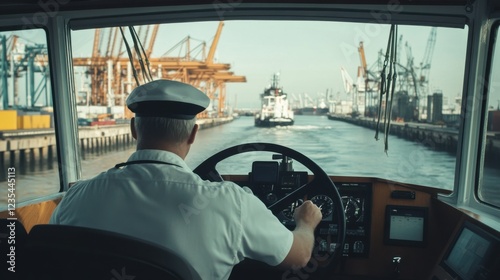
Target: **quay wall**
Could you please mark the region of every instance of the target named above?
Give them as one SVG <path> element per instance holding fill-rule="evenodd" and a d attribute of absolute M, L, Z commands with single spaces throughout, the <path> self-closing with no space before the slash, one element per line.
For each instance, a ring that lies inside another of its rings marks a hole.
<path fill-rule="evenodd" d="M 391 122 L 389 134 L 397 136 L 406 140 L 418 142 L 432 149 L 449 152 L 451 154 L 456 155 L 458 148 L 458 129 L 423 123 L 411 123 Z M 485 162 L 489 165 L 500 167 L 500 132 L 489 132 L 486 137 L 485 158 Z M 368 128 L 375 130 L 377 126 L 377 120 L 370 118 L 353 118 L 349 116 L 333 115 L 327 117 L 332 120 L 341 121 Z M 379 125 L 379 138 L 382 139 L 384 132 L 384 124 L 382 119 Z"/>
<path fill-rule="evenodd" d="M 6 169 L 10 167 L 15 167 L 20 174 L 25 174 L 39 170 L 49 169 L 53 169 L 57 161 L 56 136 L 53 129 L 38 129 L 32 130 L 0 131 L 0 181 L 6 181 Z M 84 159 L 86 154 L 99 154 L 107 152 L 126 149 L 136 144 L 130 132 L 129 124 L 116 124 L 118 125 L 100 126 L 79 126 L 78 131 L 81 157 Z M 228 123 L 232 121 L 232 117 L 209 119 L 200 119 L 196 121 L 200 129 L 204 129 Z"/>
<path fill-rule="evenodd" d="M 390 135 L 394 135 L 410 141 L 418 142 L 433 149 L 445 151 L 456 154 L 458 146 L 458 130 L 446 128 L 434 125 L 419 123 L 411 123 L 391 122 L 389 133 Z M 329 115 L 328 118 L 332 120 L 342 121 L 372 129 L 375 131 L 377 126 L 377 120 L 370 118 L 355 118 L 333 115 Z M 379 125 L 379 138 L 382 139 L 384 134 L 384 124 L 382 119 Z"/>

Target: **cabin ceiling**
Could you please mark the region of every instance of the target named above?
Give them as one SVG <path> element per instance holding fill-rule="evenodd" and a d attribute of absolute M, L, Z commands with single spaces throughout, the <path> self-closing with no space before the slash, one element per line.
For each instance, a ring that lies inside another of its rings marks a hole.
<path fill-rule="evenodd" d="M 238 3 L 253 4 L 349 4 L 376 4 L 387 5 L 392 2 L 407 5 L 442 5 L 463 6 L 467 3 L 476 1 L 478 0 L 382 0 L 330 0 L 326 1 L 316 0 L 311 1 L 299 0 L 275 0 L 271 1 L 259 0 L 197 0 L 190 1 L 184 0 L 143 0 L 139 1 L 135 0 L 2 0 L 0 3 L 0 14 L 16 14 L 55 11 L 53 10 L 64 11 L 69 11 L 98 9 L 121 8 L 153 7 L 160 6 L 213 5 L 218 3 L 222 5 L 234 5 Z M 498 0 L 493 0 L 498 3 Z"/>

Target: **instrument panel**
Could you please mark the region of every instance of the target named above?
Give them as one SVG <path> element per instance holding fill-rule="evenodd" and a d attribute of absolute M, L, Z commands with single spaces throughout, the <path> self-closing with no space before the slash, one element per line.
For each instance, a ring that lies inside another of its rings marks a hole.
<path fill-rule="evenodd" d="M 334 182 L 341 196 L 344 212 L 346 219 L 346 236 L 343 251 L 343 255 L 347 257 L 368 257 L 370 248 L 371 209 L 372 201 L 372 183 L 356 183 Z M 307 172 L 286 171 L 278 171 L 279 166 L 267 162 L 265 168 L 267 175 L 260 174 L 254 177 L 252 173 L 249 174 L 250 181 L 247 185 L 252 188 L 254 194 L 258 197 L 268 206 L 274 203 L 308 182 L 308 176 Z M 323 218 L 317 228 L 317 233 L 323 240 L 327 240 L 329 236 L 337 234 L 338 226 L 336 219 L 334 200 L 329 195 L 318 190 L 318 191 L 303 198 L 309 199 L 321 209 Z M 293 218 L 293 211 L 303 202 L 300 198 L 276 216 L 287 228 L 292 229 L 296 226 Z M 320 250 L 328 251 L 332 244 L 319 244 Z M 256 168 L 252 171 L 262 171 L 263 168 Z"/>

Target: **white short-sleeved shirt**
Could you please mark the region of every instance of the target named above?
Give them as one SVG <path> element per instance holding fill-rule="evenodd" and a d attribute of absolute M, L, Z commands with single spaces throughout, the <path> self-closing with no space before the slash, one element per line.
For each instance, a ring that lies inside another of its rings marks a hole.
<path fill-rule="evenodd" d="M 280 264 L 289 252 L 293 242 L 293 235 L 265 206 L 261 201 L 248 190 L 230 182 L 214 182 L 204 181 L 190 169 L 180 157 L 172 153 L 159 150 L 139 150 L 132 154 L 128 162 L 140 160 L 155 160 L 171 164 L 153 164 L 149 163 L 133 164 L 120 168 L 113 168 L 89 180 L 80 181 L 71 187 L 52 215 L 50 223 L 89 227 L 117 232 L 148 240 L 169 248 L 184 257 L 195 269 L 203 279 L 228 279 L 233 266 L 245 258 L 260 260 L 274 266 Z"/>

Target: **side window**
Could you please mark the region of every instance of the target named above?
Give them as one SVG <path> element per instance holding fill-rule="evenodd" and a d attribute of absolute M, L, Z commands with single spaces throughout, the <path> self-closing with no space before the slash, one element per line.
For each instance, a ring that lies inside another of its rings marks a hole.
<path fill-rule="evenodd" d="M 482 174 L 478 192 L 479 199 L 488 204 L 500 207 L 500 120 L 500 82 L 498 78 L 500 74 L 500 49 L 498 28 L 494 40 L 491 69 L 489 84 L 489 88 L 487 104 L 488 113 L 487 116 L 487 130 L 485 139 L 486 143 L 482 158 L 483 162 Z"/>
<path fill-rule="evenodd" d="M 57 163 L 57 153 L 54 126 L 53 109 L 46 35 L 44 29 L 33 29 L 31 30 L 5 31 L 0 32 L 0 168 L 0 209 L 5 209 L 14 202 L 17 203 L 41 197 L 58 192 L 60 187 Z"/>

